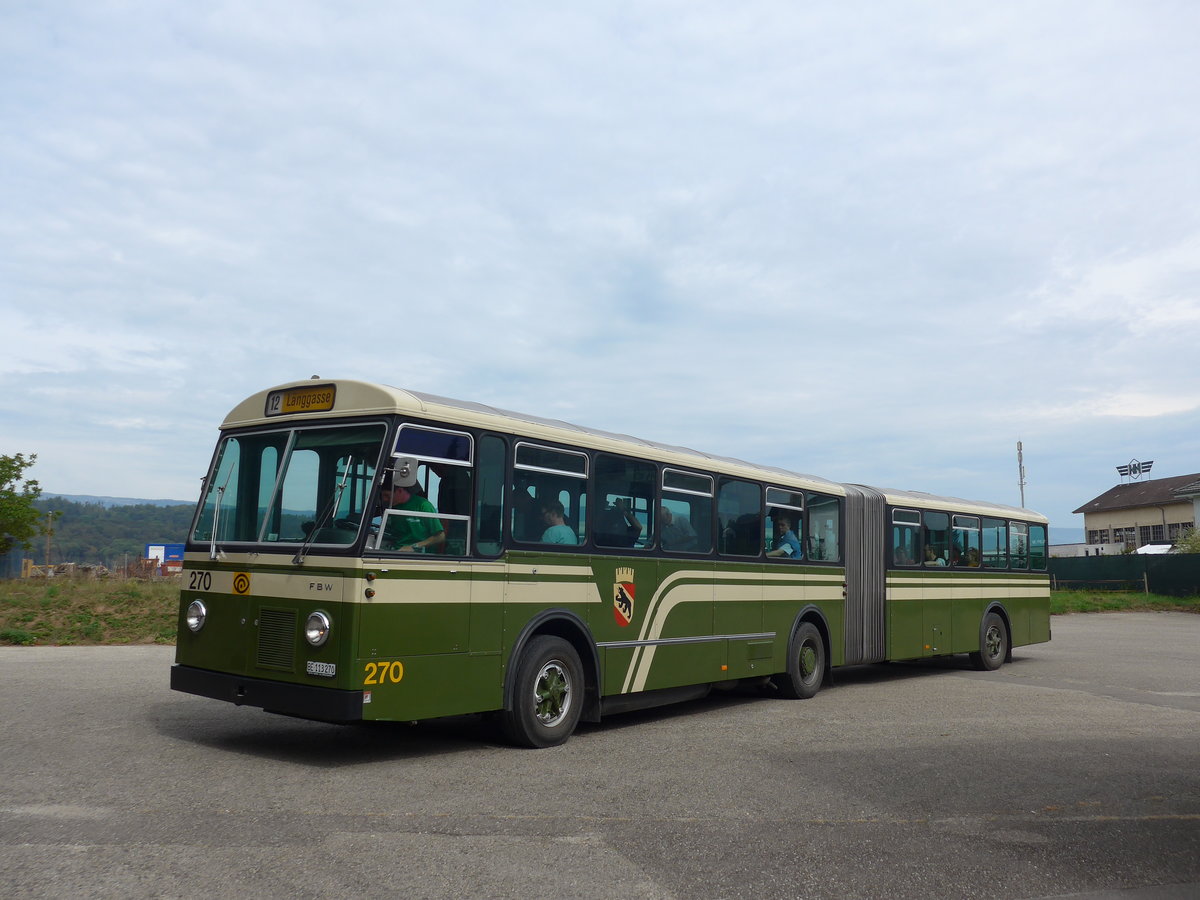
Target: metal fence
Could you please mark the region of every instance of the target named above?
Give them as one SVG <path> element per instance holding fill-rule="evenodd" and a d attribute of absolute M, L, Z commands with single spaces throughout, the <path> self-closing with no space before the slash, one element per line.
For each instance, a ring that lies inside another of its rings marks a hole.
<path fill-rule="evenodd" d="M 1125 555 L 1053 558 L 1048 561 L 1053 590 L 1134 590 L 1173 596 L 1189 596 L 1200 594 L 1200 554 L 1129 554 Z"/>

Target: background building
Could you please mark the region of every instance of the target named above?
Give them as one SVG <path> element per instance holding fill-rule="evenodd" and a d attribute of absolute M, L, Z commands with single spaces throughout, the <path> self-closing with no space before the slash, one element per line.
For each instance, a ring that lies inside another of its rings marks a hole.
<path fill-rule="evenodd" d="M 1125 483 L 1115 486 L 1074 511 L 1083 514 L 1087 548 L 1090 554 L 1120 553 L 1155 542 L 1175 541 L 1181 533 L 1195 526 L 1200 510 L 1200 472 L 1188 475 Z"/>

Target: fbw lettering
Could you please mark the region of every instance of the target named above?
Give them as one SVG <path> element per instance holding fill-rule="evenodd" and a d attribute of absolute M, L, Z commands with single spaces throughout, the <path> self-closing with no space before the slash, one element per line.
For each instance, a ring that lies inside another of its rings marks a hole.
<path fill-rule="evenodd" d="M 309 582 L 308 589 L 311 591 L 323 592 L 324 591 L 333 591 L 334 587 L 332 583 Z"/>

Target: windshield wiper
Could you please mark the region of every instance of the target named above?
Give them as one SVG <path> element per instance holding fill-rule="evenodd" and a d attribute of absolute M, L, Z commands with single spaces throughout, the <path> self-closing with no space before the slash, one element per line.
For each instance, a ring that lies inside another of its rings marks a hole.
<path fill-rule="evenodd" d="M 216 560 L 218 555 L 217 546 L 217 538 L 219 523 L 221 506 L 225 489 L 225 485 L 219 485 L 216 492 L 217 494 L 212 529 L 212 534 L 210 544 L 210 560 Z"/>
<path fill-rule="evenodd" d="M 340 504 L 340 500 L 347 483 L 353 463 L 353 456 L 347 458 L 343 477 L 336 487 L 335 492 L 309 531 L 304 541 L 292 561 L 294 565 L 302 565 L 306 555 L 317 535 L 331 517 Z"/>
<path fill-rule="evenodd" d="M 225 491 L 236 469 L 231 467 L 225 483 L 216 486 L 216 501 L 213 516 L 212 534 L 210 544 L 210 559 L 214 560 L 224 553 L 219 550 L 217 543 L 221 508 Z"/>

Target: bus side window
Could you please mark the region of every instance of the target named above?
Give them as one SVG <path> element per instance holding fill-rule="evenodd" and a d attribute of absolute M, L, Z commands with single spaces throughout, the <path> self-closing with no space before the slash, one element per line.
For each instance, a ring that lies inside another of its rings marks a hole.
<path fill-rule="evenodd" d="M 833 562 L 840 561 L 840 545 L 841 499 L 809 492 L 807 496 L 808 512 L 805 529 L 809 559 Z"/>
<path fill-rule="evenodd" d="M 976 568 L 980 567 L 980 517 L 961 515 L 954 515 L 952 520 L 953 532 L 952 552 L 952 565 Z"/>
<path fill-rule="evenodd" d="M 464 557 L 468 552 L 472 519 L 471 486 L 474 458 L 474 439 L 470 433 L 405 422 L 398 429 L 394 451 L 397 456 L 412 456 L 418 460 L 416 493 L 424 496 L 434 508 L 445 533 L 445 541 L 437 548 L 425 551 Z"/>
<path fill-rule="evenodd" d="M 1010 568 L 1028 568 L 1028 548 L 1027 527 L 1025 523 L 1017 522 L 1009 522 L 1009 536 Z"/>
<path fill-rule="evenodd" d="M 758 557 L 762 551 L 761 517 L 762 513 L 762 494 L 760 486 L 755 483 L 731 479 L 723 479 L 718 490 L 718 514 L 720 534 L 719 552 L 725 555 Z"/>
<path fill-rule="evenodd" d="M 465 556 L 467 552 L 470 521 L 470 499 L 472 470 L 464 467 L 433 463 L 423 463 L 418 466 L 418 484 L 426 485 L 425 495 L 441 515 L 440 519 L 446 531 L 446 541 L 440 552 L 454 556 Z"/>
<path fill-rule="evenodd" d="M 506 446 L 504 440 L 491 434 L 480 438 L 478 445 L 478 471 L 475 515 L 476 529 L 476 552 L 484 556 L 498 556 L 502 547 L 503 502 Z"/>
<path fill-rule="evenodd" d="M 586 516 L 588 468 L 588 456 L 581 452 L 519 442 L 514 449 L 514 467 L 512 475 L 511 532 L 515 541 L 553 546 L 577 546 L 586 540 L 587 531 Z"/>
<path fill-rule="evenodd" d="M 802 492 L 773 487 L 766 487 L 766 513 L 763 524 L 763 544 L 769 558 L 798 562 L 805 558 L 801 539 L 804 532 L 804 496 Z"/>
<path fill-rule="evenodd" d="M 1008 568 L 1008 543 L 1006 523 L 999 519 L 984 517 L 982 521 L 982 545 L 983 567 L 988 568 Z"/>
<path fill-rule="evenodd" d="M 1029 541 L 1030 567 L 1035 570 L 1045 570 L 1047 566 L 1047 531 L 1045 525 L 1029 525 Z"/>
<path fill-rule="evenodd" d="M 596 459 L 593 541 L 599 547 L 643 549 L 649 545 L 654 527 L 654 499 L 656 476 L 656 467 L 652 464 L 604 454 L 597 454 Z"/>
<path fill-rule="evenodd" d="M 659 545 L 664 551 L 687 553 L 710 553 L 712 548 L 713 477 L 669 468 L 664 468 L 662 474 L 662 492 L 659 510 Z"/>
<path fill-rule="evenodd" d="M 924 566 L 945 566 L 949 564 L 949 515 L 941 512 L 925 512 L 924 517 Z"/>
<path fill-rule="evenodd" d="M 921 514 L 918 510 L 892 509 L 892 565 L 901 566 L 920 565 L 922 561 L 921 536 Z"/>

